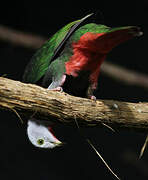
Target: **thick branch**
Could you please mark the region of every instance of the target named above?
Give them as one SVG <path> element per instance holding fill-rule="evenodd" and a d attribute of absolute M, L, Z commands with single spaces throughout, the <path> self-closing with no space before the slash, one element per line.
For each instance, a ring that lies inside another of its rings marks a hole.
<path fill-rule="evenodd" d="M 36 49 L 40 47 L 45 41 L 46 39 L 37 35 L 26 33 L 12 29 L 8 28 L 4 26 L 0 25 L 0 39 L 7 42 L 14 43 L 12 44 L 23 46 L 23 47 Z"/>
<path fill-rule="evenodd" d="M 143 73 L 136 72 L 133 70 L 129 70 L 125 68 L 118 65 L 116 65 L 106 61 L 106 62 L 103 63 L 101 67 L 102 72 L 109 76 L 110 77 L 111 77 L 117 80 L 126 83 L 124 84 L 139 86 L 148 90 L 148 76 L 145 74 L 141 74 Z"/>
<path fill-rule="evenodd" d="M 122 102 L 110 100 L 98 100 L 95 102 L 88 99 L 70 96 L 70 95 L 63 93 L 51 91 L 48 90 L 35 85 L 29 84 L 25 84 L 18 81 L 11 80 L 1 77 L 0 80 L 0 108 L 4 109 L 17 111 L 18 113 L 22 113 L 27 116 L 32 115 L 43 120 L 47 120 L 50 122 L 58 122 L 64 124 L 71 125 L 75 123 L 75 119 L 77 119 L 78 123 L 87 127 L 88 126 L 100 125 L 103 123 L 113 126 L 118 127 L 116 128 L 123 127 L 130 128 L 142 130 L 148 130 L 148 103 L 136 103 Z"/>

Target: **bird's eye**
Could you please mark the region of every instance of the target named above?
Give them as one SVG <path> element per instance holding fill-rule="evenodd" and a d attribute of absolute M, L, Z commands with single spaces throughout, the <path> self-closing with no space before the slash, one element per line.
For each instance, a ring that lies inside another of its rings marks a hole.
<path fill-rule="evenodd" d="M 38 139 L 37 141 L 38 145 L 43 145 L 44 143 L 44 139 Z"/>

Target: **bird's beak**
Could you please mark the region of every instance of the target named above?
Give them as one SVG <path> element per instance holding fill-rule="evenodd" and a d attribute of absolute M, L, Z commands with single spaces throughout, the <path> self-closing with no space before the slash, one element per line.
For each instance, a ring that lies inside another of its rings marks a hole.
<path fill-rule="evenodd" d="M 60 141 L 56 142 L 54 142 L 55 146 L 62 146 L 66 143 L 63 143 Z"/>

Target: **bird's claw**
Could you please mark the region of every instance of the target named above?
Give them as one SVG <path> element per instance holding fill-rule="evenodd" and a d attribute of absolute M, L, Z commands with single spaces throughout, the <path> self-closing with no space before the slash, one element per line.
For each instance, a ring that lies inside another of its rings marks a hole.
<path fill-rule="evenodd" d="M 93 94 L 92 96 L 91 94 L 90 99 L 96 101 L 96 98 Z"/>
<path fill-rule="evenodd" d="M 51 90 L 61 92 L 63 92 L 63 88 L 59 86 L 57 87 L 52 89 L 48 89 Z"/>
<path fill-rule="evenodd" d="M 94 101 L 96 101 L 96 97 L 93 95 L 89 95 L 88 98 Z"/>
<path fill-rule="evenodd" d="M 97 100 L 96 96 L 90 96 L 90 100 L 91 98 L 94 102 L 95 101 Z"/>

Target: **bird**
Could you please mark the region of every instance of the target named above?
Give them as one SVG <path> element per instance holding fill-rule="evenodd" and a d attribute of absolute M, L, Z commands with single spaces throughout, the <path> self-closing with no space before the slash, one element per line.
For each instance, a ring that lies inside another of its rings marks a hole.
<path fill-rule="evenodd" d="M 62 146 L 63 143 L 56 138 L 53 134 L 51 129 L 49 129 L 51 128 L 42 124 L 40 123 L 42 122 L 37 122 L 37 120 L 33 120 L 33 118 L 29 120 L 28 121 L 28 125 L 27 132 L 29 140 L 31 141 L 34 146 L 41 148 L 49 148 L 51 149 L 58 146 Z"/>
<path fill-rule="evenodd" d="M 106 58 L 108 54 L 113 48 L 126 41 L 135 37 L 140 36 L 143 34 L 139 27 L 135 26 L 131 26 L 115 27 L 112 28 L 101 24 L 97 24 L 93 22 L 89 22 L 94 14 L 93 13 L 86 16 L 81 19 L 74 21 L 68 24 L 62 28 L 46 41 L 40 49 L 35 53 L 26 67 L 23 77 L 23 82 L 28 83 L 40 84 L 43 87 L 56 91 L 63 91 L 74 96 L 85 97 L 96 100 L 94 93 L 98 85 L 98 81 L 100 70 L 101 65 Z M 55 137 L 50 127 L 41 123 L 43 121 L 32 118 L 28 120 L 28 124 L 27 131 L 28 137 L 32 144 L 38 147 L 43 148 L 47 148 L 51 149 L 62 145 L 63 143 Z"/>

